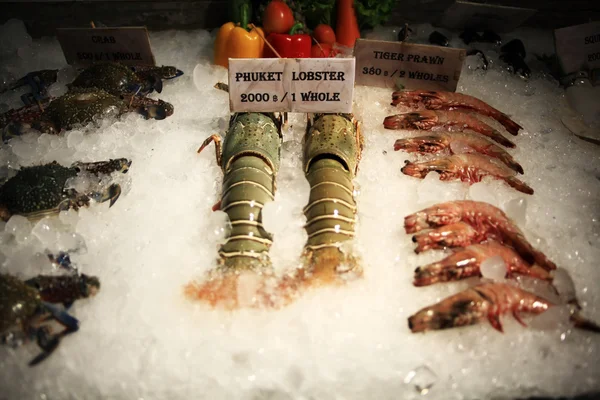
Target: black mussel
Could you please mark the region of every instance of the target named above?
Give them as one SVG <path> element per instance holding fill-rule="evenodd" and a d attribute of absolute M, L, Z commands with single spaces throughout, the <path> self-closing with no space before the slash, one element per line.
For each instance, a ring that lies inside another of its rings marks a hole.
<path fill-rule="evenodd" d="M 509 42 L 500 48 L 501 53 L 509 53 L 517 55 L 522 58 L 524 59 L 526 56 L 526 51 L 523 42 L 519 39 L 514 39 Z"/>
<path fill-rule="evenodd" d="M 458 36 L 462 39 L 464 43 L 468 45 L 472 42 L 477 42 L 481 41 L 481 36 L 475 31 L 471 29 L 466 29 Z"/>
<path fill-rule="evenodd" d="M 444 35 L 437 31 L 435 31 L 431 33 L 429 37 L 429 41 L 430 43 L 435 45 L 447 47 L 449 44 L 448 38 Z"/>
<path fill-rule="evenodd" d="M 482 64 L 481 69 L 486 70 L 488 69 L 489 63 L 485 55 L 481 50 L 475 49 L 469 49 L 466 54 L 466 56 L 472 56 L 476 55 L 480 57 L 482 61 Z"/>
<path fill-rule="evenodd" d="M 491 43 L 499 45 L 503 42 L 502 41 L 501 37 L 495 32 L 490 30 L 484 30 L 480 38 L 481 43 L 482 42 Z"/>
<path fill-rule="evenodd" d="M 531 71 L 525 62 L 523 58 L 516 54 L 512 53 L 503 53 L 499 58 L 506 63 L 512 71 L 514 73 L 524 78 L 529 78 Z"/>

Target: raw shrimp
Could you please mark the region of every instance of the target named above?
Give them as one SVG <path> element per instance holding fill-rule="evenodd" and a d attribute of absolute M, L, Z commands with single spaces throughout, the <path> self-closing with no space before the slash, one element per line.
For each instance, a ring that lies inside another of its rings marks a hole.
<path fill-rule="evenodd" d="M 522 174 L 524 172 L 522 167 L 508 152 L 477 133 L 467 132 L 433 132 L 427 135 L 395 140 L 394 150 L 404 150 L 408 152 L 431 153 L 439 153 L 448 150 L 454 154 L 478 152 L 500 160 L 512 169 Z"/>
<path fill-rule="evenodd" d="M 440 91 L 412 90 L 414 91 L 398 91 L 393 93 L 391 104 L 395 106 L 400 105 L 408 106 L 417 109 L 421 103 L 428 109 L 433 110 L 442 110 L 467 109 L 495 119 L 503 125 L 509 133 L 516 136 L 522 127 L 505 114 L 486 103 L 472 96 L 460 93 Z"/>
<path fill-rule="evenodd" d="M 480 270 L 481 263 L 490 257 L 497 256 L 501 256 L 507 268 L 507 276 L 510 277 L 514 274 L 525 275 L 549 281 L 552 280 L 551 274 L 547 271 L 539 266 L 529 264 L 523 260 L 515 250 L 498 242 L 493 241 L 489 241 L 484 243 L 469 245 L 468 247 L 455 249 L 451 255 L 439 261 L 424 266 L 418 267 L 415 271 L 413 284 L 416 286 L 425 286 L 440 282 L 455 281 L 481 275 Z"/>
<path fill-rule="evenodd" d="M 500 132 L 473 116 L 467 113 L 459 111 L 444 111 L 424 110 L 414 112 L 392 115 L 385 118 L 383 123 L 385 128 L 397 130 L 402 129 L 415 129 L 422 130 L 443 129 L 449 131 L 460 131 L 464 129 L 470 129 L 483 135 L 487 136 L 493 140 L 507 147 L 512 148 L 517 147 L 514 143 L 503 136 Z"/>
<path fill-rule="evenodd" d="M 461 247 L 491 239 L 510 245 L 528 264 L 536 264 L 549 271 L 556 269 L 556 265 L 541 252 L 533 248 L 520 230 L 506 215 L 502 210 L 488 203 L 466 200 L 460 200 L 441 203 L 417 212 L 405 217 L 405 233 L 414 233 L 422 230 L 429 229 L 414 236 L 413 241 L 419 244 L 415 252 L 421 252 L 432 248 L 455 247 Z"/>
<path fill-rule="evenodd" d="M 534 190 L 526 184 L 515 177 L 517 173 L 498 160 L 481 154 L 458 154 L 460 155 L 445 156 L 426 161 L 414 163 L 407 161 L 405 166 L 401 170 L 404 174 L 419 178 L 424 178 L 429 172 L 436 171 L 440 173 L 440 180 L 450 180 L 459 179 L 462 181 L 472 183 L 480 182 L 485 176 L 491 176 L 498 179 L 502 179 L 518 191 L 528 194 L 533 194 Z"/>
<path fill-rule="evenodd" d="M 499 316 L 510 312 L 518 322 L 525 326 L 520 316 L 521 313 L 540 314 L 556 305 L 534 294 L 505 283 L 488 283 L 474 286 L 447 298 L 432 306 L 426 307 L 409 317 L 408 324 L 412 332 L 422 332 L 430 330 L 437 330 L 476 324 L 487 319 L 496 330 L 503 332 L 503 328 Z M 577 312 L 572 312 L 570 317 L 575 327 L 600 333 L 600 327 L 594 323 L 583 318 Z"/>

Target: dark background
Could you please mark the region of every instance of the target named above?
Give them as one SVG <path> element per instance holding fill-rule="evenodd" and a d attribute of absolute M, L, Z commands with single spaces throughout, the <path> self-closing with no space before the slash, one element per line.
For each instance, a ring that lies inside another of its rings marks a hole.
<path fill-rule="evenodd" d="M 151 30 L 176 29 L 215 28 L 228 20 L 228 0 L 204 0 L 182 1 L 154 0 L 30 1 L 0 1 L 0 24 L 11 18 L 19 19 L 24 21 L 30 34 L 35 37 L 54 35 L 56 27 L 88 27 L 91 20 L 110 26 L 137 25 L 145 25 Z M 478 1 L 474 2 L 538 9 L 538 12 L 526 21 L 525 25 L 540 28 L 553 29 L 587 22 L 600 20 L 600 0 L 510 0 Z M 400 25 L 406 22 L 411 23 L 434 22 L 454 0 L 398 0 L 388 25 Z"/>

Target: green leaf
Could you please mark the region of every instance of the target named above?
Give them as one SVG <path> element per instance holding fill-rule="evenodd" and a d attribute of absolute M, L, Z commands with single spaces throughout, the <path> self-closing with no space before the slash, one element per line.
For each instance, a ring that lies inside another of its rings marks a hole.
<path fill-rule="evenodd" d="M 354 4 L 358 22 L 360 29 L 372 28 L 376 26 L 384 24 L 389 18 L 396 2 L 393 0 L 355 0 Z"/>

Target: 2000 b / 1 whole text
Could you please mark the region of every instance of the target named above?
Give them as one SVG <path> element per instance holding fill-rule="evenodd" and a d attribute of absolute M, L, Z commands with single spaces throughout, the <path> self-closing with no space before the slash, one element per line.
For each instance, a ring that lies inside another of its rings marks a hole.
<path fill-rule="evenodd" d="M 311 102 L 315 101 L 324 102 L 340 102 L 340 92 L 315 92 L 309 91 L 307 92 L 300 92 L 300 99 L 304 102 Z M 240 96 L 241 102 L 245 103 L 248 102 L 267 102 L 271 100 L 277 102 L 278 100 L 278 96 L 267 93 L 242 93 Z M 291 93 L 291 98 L 294 103 L 297 97 L 295 93 Z M 281 101 L 283 101 L 287 96 L 286 92 Z"/>

